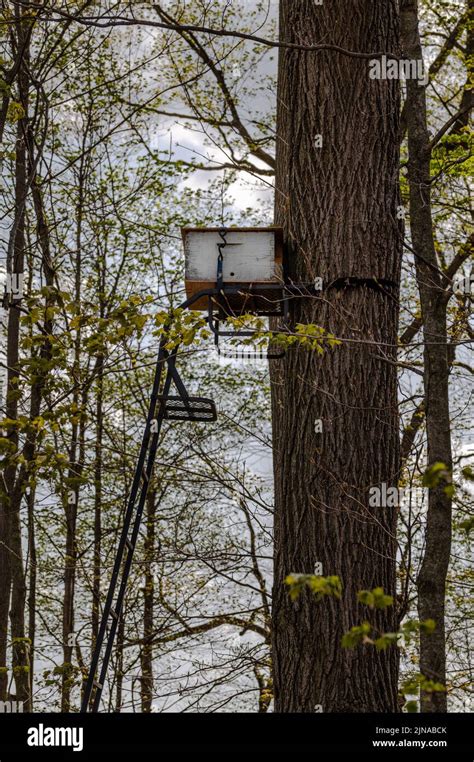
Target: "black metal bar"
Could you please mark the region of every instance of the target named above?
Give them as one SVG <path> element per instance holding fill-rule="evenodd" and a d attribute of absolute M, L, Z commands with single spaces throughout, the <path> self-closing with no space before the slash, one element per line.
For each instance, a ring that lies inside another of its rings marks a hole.
<path fill-rule="evenodd" d="M 226 235 L 227 233 L 226 228 L 221 228 L 219 231 L 219 235 L 222 241 L 222 242 L 217 244 L 218 251 L 217 266 L 216 285 L 219 291 L 222 289 L 223 281 L 223 254 L 222 249 L 227 246 Z"/>
<path fill-rule="evenodd" d="M 175 365 L 176 361 L 176 351 L 169 355 L 167 360 L 168 364 L 168 368 L 171 375 L 174 383 L 177 388 L 179 393 L 184 400 L 189 397 L 188 393 L 178 372 Z"/>
<path fill-rule="evenodd" d="M 100 673 L 99 682 L 102 686 L 104 685 L 119 619 L 121 613 L 129 575 L 133 558 L 133 551 L 129 550 L 126 557 L 114 610 L 119 615 L 113 618 L 110 627 Z M 157 431 L 153 433 L 146 469 L 146 474 L 147 478 L 143 482 L 135 515 L 131 538 L 131 542 L 134 550 L 137 540 L 144 506 L 146 499 L 150 479 L 156 454 L 163 417 L 159 414 L 158 421 Z M 97 712 L 99 708 L 102 689 L 96 691 L 93 703 L 92 711 Z"/>
<path fill-rule="evenodd" d="M 97 639 L 81 704 L 81 712 L 87 712 L 92 698 L 91 712 L 98 711 L 122 606 L 144 505 L 155 458 L 164 415 L 162 406 L 157 407 L 164 363 L 168 366 L 163 392 L 164 397 L 168 394 L 172 379 L 186 399 L 187 393 L 174 366 L 178 347 L 169 354 L 165 348 L 168 333 L 166 331 L 161 338 L 147 418 L 138 460 L 127 506 L 107 596 L 102 613 Z M 113 616 L 107 636 L 106 647 L 102 662 L 99 681 L 96 680 L 96 673 L 99 663 L 112 609 L 117 616 Z M 209 289 L 195 294 L 179 306 L 184 310 L 202 296 L 207 294 Z M 157 422 L 157 431 L 153 433 L 144 477 L 144 467 L 150 443 L 150 431 L 151 421 L 156 418 Z M 112 608 L 119 577 L 120 584 L 115 606 Z M 131 539 L 129 533 L 135 509 L 135 516 Z M 137 507 L 136 501 L 141 481 L 143 482 Z M 127 554 L 122 570 L 122 565 L 125 547 Z"/>

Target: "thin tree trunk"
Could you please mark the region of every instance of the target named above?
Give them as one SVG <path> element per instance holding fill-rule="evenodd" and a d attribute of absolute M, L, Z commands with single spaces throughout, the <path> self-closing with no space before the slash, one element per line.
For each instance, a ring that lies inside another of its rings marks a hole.
<path fill-rule="evenodd" d="M 324 355 L 291 347 L 283 362 L 271 364 L 275 487 L 275 532 L 272 647 L 276 712 L 313 712 L 319 704 L 325 712 L 397 712 L 398 653 L 394 647 L 380 653 L 364 645 L 350 651 L 341 647 L 342 634 L 368 617 L 380 631 L 393 631 L 396 625 L 395 606 L 373 615 L 357 602 L 357 591 L 379 586 L 394 596 L 396 585 L 396 508 L 369 506 L 369 487 L 398 484 L 399 454 L 396 368 L 391 362 L 396 356 L 402 230 L 397 218 L 398 202 L 399 82 L 369 79 L 369 62 L 329 52 L 314 53 L 280 50 L 277 119 L 276 224 L 283 226 L 289 254 L 289 276 L 296 281 L 312 282 L 321 276 L 325 288 L 320 298 L 295 299 L 291 305 L 291 323 L 316 323 L 344 340 L 340 346 L 324 350 Z M 363 53 L 398 50 L 398 3 L 394 0 L 354 0 L 349 11 L 346 0 L 317 5 L 309 0 L 280 0 L 280 39 L 311 44 L 323 40 Z M 314 573 L 319 562 L 323 575 L 339 575 L 343 585 L 342 599 L 317 600 L 308 592 L 291 602 L 283 580 L 289 573 Z M 315 420 L 322 420 L 323 434 L 315 433 Z"/>
<path fill-rule="evenodd" d="M 120 713 L 122 709 L 123 697 L 123 686 L 124 664 L 123 651 L 125 623 L 125 612 L 123 609 L 118 623 L 117 631 L 117 635 L 115 651 L 116 657 L 116 670 L 115 674 L 116 684 L 116 693 L 115 712 Z"/>
<path fill-rule="evenodd" d="M 97 357 L 96 402 L 96 433 L 94 479 L 95 485 L 94 508 L 94 540 L 93 563 L 93 581 L 92 624 L 91 656 L 94 651 L 99 629 L 100 609 L 101 554 L 102 519 L 102 450 L 103 428 L 103 381 L 104 359 L 102 354 Z"/>
<path fill-rule="evenodd" d="M 442 461 L 450 472 L 452 467 L 449 403 L 449 380 L 446 282 L 439 272 L 432 225 L 430 190 L 430 138 L 427 127 L 425 88 L 415 80 L 407 80 L 407 121 L 409 157 L 408 172 L 410 191 L 410 222 L 412 243 L 415 253 L 416 273 L 420 295 L 424 337 L 424 366 L 425 412 L 427 434 L 428 466 Z M 452 499 L 445 491 L 446 483 L 441 483 L 429 491 L 425 536 L 425 551 L 417 581 L 418 593 L 418 609 L 420 620 L 432 619 L 437 623 L 433 634 L 420 633 L 420 672 L 428 678 L 446 684 L 445 603 L 446 581 L 451 549 Z M 418 11 L 417 0 L 402 0 L 402 32 L 404 55 L 410 60 L 422 60 L 422 50 L 418 27 Z M 444 692 L 422 692 L 420 709 L 424 712 L 447 712 L 447 698 Z"/>
<path fill-rule="evenodd" d="M 7 548 L 10 554 L 11 584 L 11 606 L 10 611 L 12 654 L 12 666 L 16 689 L 16 700 L 22 702 L 24 711 L 29 711 L 30 684 L 29 669 L 29 646 L 25 631 L 25 617 L 26 585 L 21 532 L 21 505 L 24 480 L 22 476 L 23 466 L 16 480 L 16 465 L 8 466 L 5 473 L 5 481 L 8 491 L 8 502 L 9 523 Z M 17 129 L 15 181 L 15 216 L 13 226 L 13 258 L 9 260 L 8 272 L 24 273 L 25 249 L 26 199 L 28 191 L 27 153 L 26 138 L 28 123 L 29 76 L 28 71 L 29 56 L 28 41 L 29 34 L 26 23 L 21 19 L 22 9 L 16 2 L 15 7 L 15 26 L 18 48 L 24 50 L 22 64 L 18 73 L 18 95 L 23 111 L 23 116 L 19 119 Z M 18 387 L 19 337 L 20 333 L 18 301 L 10 304 L 8 326 L 7 362 L 8 368 L 7 397 L 7 416 L 15 420 L 18 413 Z M 11 437 L 18 448 L 18 432 Z"/>
<path fill-rule="evenodd" d="M 34 662 L 35 639 L 36 629 L 36 603 L 37 581 L 37 560 L 34 511 L 35 497 L 35 489 L 31 486 L 28 496 L 28 565 L 29 569 L 28 592 L 28 630 L 29 646 L 30 650 L 29 655 L 30 677 L 30 710 L 33 711 Z"/>
<path fill-rule="evenodd" d="M 66 540 L 64 570 L 63 629 L 63 662 L 61 704 L 61 711 L 66 712 L 71 711 L 71 692 L 74 682 L 74 672 L 72 660 L 75 646 L 75 619 L 74 614 L 77 559 L 77 544 L 76 529 L 80 487 L 85 458 L 85 416 L 82 411 L 86 410 L 88 390 L 84 389 L 82 397 L 76 396 L 76 391 L 73 396 L 77 405 L 81 406 L 80 424 L 74 423 L 72 428 L 67 485 L 64 496 L 64 506 L 66 522 Z M 74 378 L 79 379 L 79 355 L 76 354 L 76 371 Z"/>
<path fill-rule="evenodd" d="M 141 711 L 149 714 L 152 710 L 153 684 L 153 645 L 145 640 L 152 637 L 153 631 L 154 584 L 153 569 L 154 548 L 155 544 L 156 496 L 155 490 L 150 490 L 147 496 L 146 527 L 146 536 L 144 546 L 144 563 L 145 567 L 143 635 L 145 641 L 141 649 Z"/>
<path fill-rule="evenodd" d="M 72 661 L 75 647 L 75 622 L 74 611 L 77 558 L 77 546 L 76 529 L 80 484 L 85 460 L 85 412 L 88 395 L 87 384 L 80 395 L 81 379 L 81 366 L 82 332 L 79 324 L 74 341 L 74 357 L 72 375 L 74 380 L 73 405 L 75 411 L 80 410 L 80 414 L 72 424 L 69 457 L 68 485 L 64 502 L 66 529 L 64 572 L 63 624 L 63 667 L 61 697 L 61 711 L 68 713 L 71 709 L 70 699 L 74 673 Z M 79 193 L 77 209 L 75 268 L 75 300 L 80 310 L 82 289 L 82 223 L 84 188 L 84 158 L 80 164 L 78 186 Z"/>
<path fill-rule="evenodd" d="M 73 488 L 68 487 L 64 489 L 63 501 L 66 523 L 66 535 L 64 569 L 64 587 L 62 631 L 63 635 L 63 658 L 61 696 L 61 712 L 70 712 L 70 700 L 72 672 L 72 657 L 74 650 L 74 600 L 76 557 L 76 534 L 77 504 L 79 492 L 76 484 Z M 76 461 L 78 445 L 77 439 L 79 426 L 73 423 L 73 428 L 69 455 L 70 465 L 68 473 L 68 479 L 76 477 L 78 465 Z"/>

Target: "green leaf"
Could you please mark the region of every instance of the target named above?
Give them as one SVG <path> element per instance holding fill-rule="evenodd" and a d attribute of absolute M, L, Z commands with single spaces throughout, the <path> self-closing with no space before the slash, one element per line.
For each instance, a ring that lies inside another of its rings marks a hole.
<path fill-rule="evenodd" d="M 330 576 L 326 577 L 314 575 L 296 574 L 289 574 L 285 579 L 285 584 L 289 586 L 289 593 L 292 600 L 296 600 L 301 593 L 305 588 L 309 588 L 315 595 L 318 600 L 325 595 L 340 598 L 342 590 L 342 585 L 339 576 Z"/>
<path fill-rule="evenodd" d="M 374 589 L 371 591 L 365 590 L 359 591 L 357 595 L 359 602 L 371 608 L 379 609 L 383 609 L 393 604 L 393 597 L 389 595 L 385 595 L 383 588 L 379 587 Z"/>
<path fill-rule="evenodd" d="M 421 622 L 420 623 L 420 630 L 428 634 L 433 632 L 436 628 L 436 622 L 432 619 L 428 619 Z"/>
<path fill-rule="evenodd" d="M 377 650 L 385 650 L 391 645 L 396 644 L 401 634 L 397 632 L 389 632 L 391 633 L 386 633 L 381 636 L 374 641 L 375 647 L 376 645 Z"/>
<path fill-rule="evenodd" d="M 355 626 L 342 636 L 341 644 L 343 648 L 353 648 L 355 647 L 363 642 L 372 642 L 369 637 L 372 629 L 372 627 L 369 622 L 363 622 L 362 625 Z"/>
<path fill-rule="evenodd" d="M 438 486 L 442 480 L 450 484 L 452 480 L 451 472 L 445 464 L 441 462 L 435 462 L 424 473 L 422 482 L 424 487 L 433 488 Z"/>

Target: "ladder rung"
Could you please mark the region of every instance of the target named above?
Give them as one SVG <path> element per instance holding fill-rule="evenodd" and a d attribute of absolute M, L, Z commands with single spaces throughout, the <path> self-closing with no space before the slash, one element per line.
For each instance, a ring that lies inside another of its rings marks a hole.
<path fill-rule="evenodd" d="M 114 609 L 110 609 L 110 615 L 111 617 L 118 621 L 119 617 L 119 616 L 118 612 Z"/>
<path fill-rule="evenodd" d="M 142 474 L 142 478 L 145 482 L 149 482 L 149 477 L 145 470 L 146 469 L 143 469 Z"/>
<path fill-rule="evenodd" d="M 103 686 L 103 684 L 98 682 L 98 681 L 93 680 L 93 684 L 96 689 L 98 689 L 102 690 Z"/>
<path fill-rule="evenodd" d="M 133 551 L 135 546 L 134 545 L 131 541 L 131 540 L 127 538 L 125 541 L 125 545 L 129 551 Z"/>

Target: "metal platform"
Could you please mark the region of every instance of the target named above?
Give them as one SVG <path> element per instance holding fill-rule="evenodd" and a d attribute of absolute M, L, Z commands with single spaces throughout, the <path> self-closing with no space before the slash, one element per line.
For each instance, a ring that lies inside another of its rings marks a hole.
<path fill-rule="evenodd" d="M 177 421 L 211 422 L 217 420 L 217 412 L 214 400 L 200 397 L 194 397 L 168 396 L 167 398 L 159 396 L 159 402 L 164 420 Z"/>

